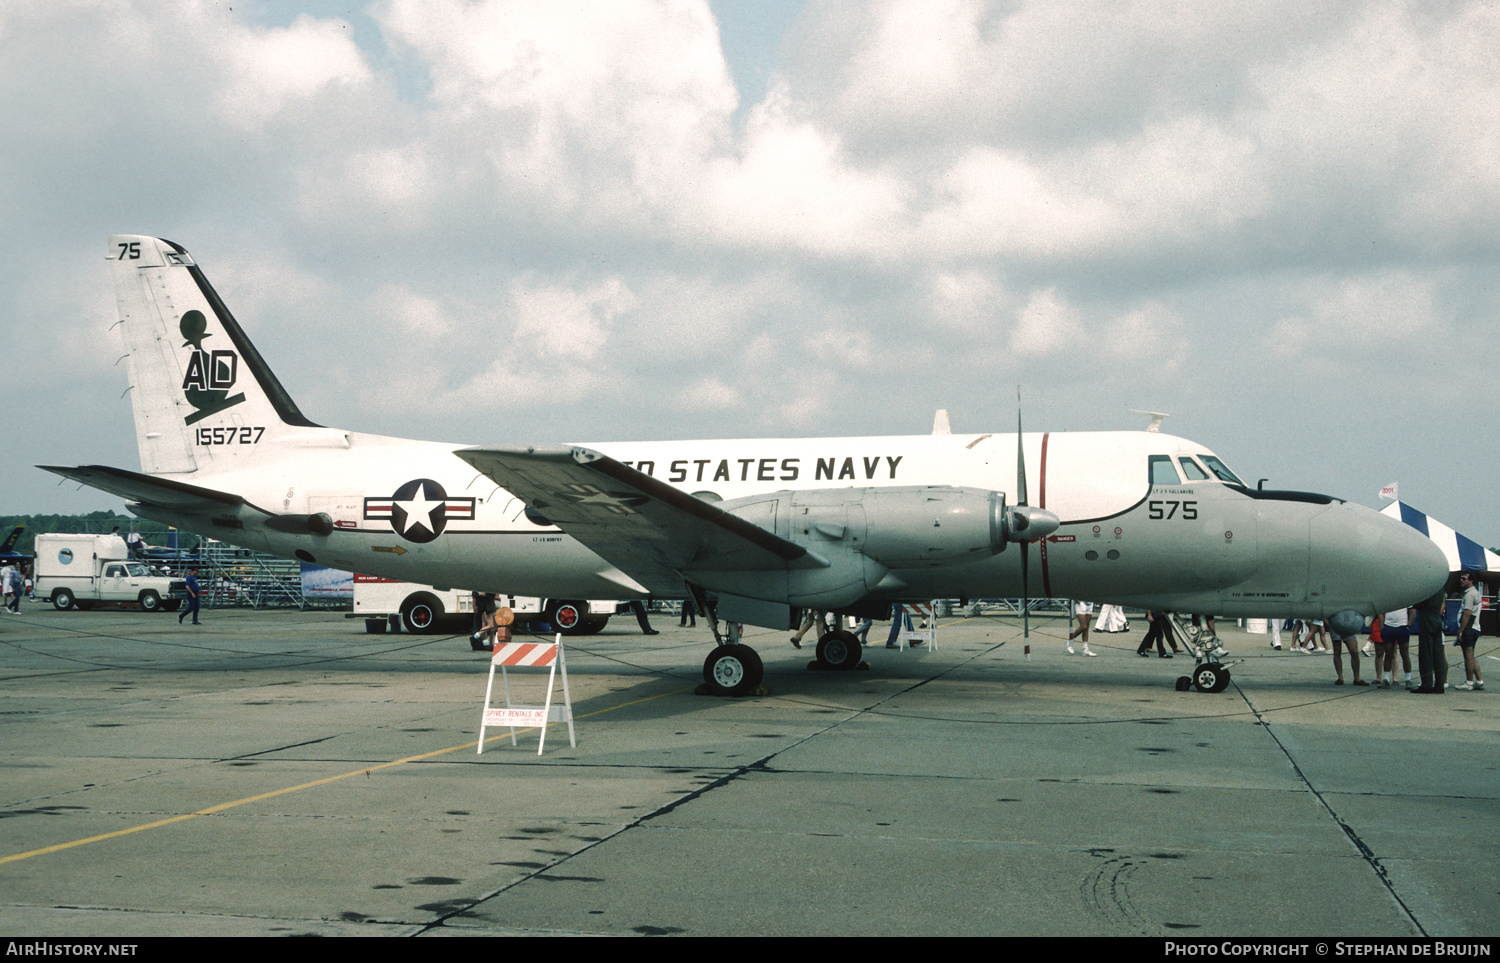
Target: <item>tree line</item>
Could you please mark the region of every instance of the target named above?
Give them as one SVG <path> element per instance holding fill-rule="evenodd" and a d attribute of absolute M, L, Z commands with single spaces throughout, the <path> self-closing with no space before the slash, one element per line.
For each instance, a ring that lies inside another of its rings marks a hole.
<path fill-rule="evenodd" d="M 155 546 L 170 545 L 170 529 L 163 524 L 127 515 L 104 510 L 79 515 L 42 514 L 38 515 L 0 515 L 0 542 L 4 541 L 18 524 L 25 527 L 13 551 L 24 554 L 34 554 L 35 537 L 39 534 L 52 533 L 76 534 L 81 533 L 107 534 L 117 525 L 122 535 L 134 529 L 139 532 L 146 543 Z M 179 532 L 180 544 L 185 550 L 194 547 L 200 539 L 188 532 Z"/>

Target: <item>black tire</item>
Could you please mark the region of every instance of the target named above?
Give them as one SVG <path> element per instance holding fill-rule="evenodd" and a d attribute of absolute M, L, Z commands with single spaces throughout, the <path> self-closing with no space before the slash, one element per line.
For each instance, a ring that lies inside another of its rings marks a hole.
<path fill-rule="evenodd" d="M 578 634 L 585 635 L 592 635 L 601 632 L 607 625 L 609 621 L 609 616 L 589 616 L 584 622 L 581 630 Z"/>
<path fill-rule="evenodd" d="M 1216 663 L 1206 663 L 1196 667 L 1193 671 L 1191 677 L 1193 686 L 1202 692 L 1220 692 L 1227 686 L 1228 682 L 1224 669 Z"/>
<path fill-rule="evenodd" d="M 64 588 L 54 590 L 50 600 L 57 611 L 68 611 L 76 608 L 76 601 L 71 590 Z"/>
<path fill-rule="evenodd" d="M 388 623 L 384 617 L 368 618 L 365 621 L 366 634 L 383 634 L 387 631 Z"/>
<path fill-rule="evenodd" d="M 145 612 L 152 612 L 161 611 L 163 607 L 162 601 L 159 595 L 156 591 L 147 589 L 141 592 L 138 599 L 141 609 Z"/>
<path fill-rule="evenodd" d="M 851 670 L 858 666 L 862 655 L 862 645 L 850 631 L 839 629 L 827 633 L 820 638 L 816 650 L 816 657 L 822 668 L 830 670 Z"/>
<path fill-rule="evenodd" d="M 585 627 L 589 619 L 587 602 L 574 601 L 553 601 L 548 603 L 545 613 L 545 618 L 553 627 L 555 631 L 568 636 L 586 634 Z"/>
<path fill-rule="evenodd" d="M 438 624 L 444 613 L 442 603 L 434 596 L 429 593 L 417 593 L 404 600 L 401 609 L 402 621 L 408 633 L 434 633 L 438 631 Z"/>
<path fill-rule="evenodd" d="M 735 696 L 751 694 L 760 684 L 763 678 L 763 664 L 755 650 L 746 645 L 736 644 L 732 645 L 721 645 L 712 650 L 704 663 L 703 674 L 705 683 L 719 694 Z"/>

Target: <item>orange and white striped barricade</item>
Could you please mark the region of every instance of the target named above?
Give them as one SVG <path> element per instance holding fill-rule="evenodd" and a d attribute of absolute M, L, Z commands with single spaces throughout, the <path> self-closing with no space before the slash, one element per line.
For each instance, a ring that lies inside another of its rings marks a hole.
<path fill-rule="evenodd" d="M 567 721 L 570 743 L 575 749 L 577 745 L 565 659 L 560 632 L 553 642 L 500 642 L 495 645 L 492 655 L 477 749 L 482 755 L 487 727 L 509 726 L 513 746 L 517 745 L 516 727 L 537 727 L 540 731 L 538 756 L 543 752 L 547 727 L 550 723 Z M 508 680 L 508 667 L 550 668 L 545 703 L 540 706 L 512 703 Z M 490 708 L 496 666 L 500 668 L 505 701 L 505 708 Z M 554 683 L 561 669 L 563 705 L 553 705 Z"/>
<path fill-rule="evenodd" d="M 899 635 L 899 647 L 901 651 L 906 651 L 910 642 L 925 643 L 930 651 L 936 651 L 936 622 L 933 603 L 929 602 L 901 604 L 903 614 L 911 617 L 924 619 L 928 627 L 924 629 L 903 629 Z"/>

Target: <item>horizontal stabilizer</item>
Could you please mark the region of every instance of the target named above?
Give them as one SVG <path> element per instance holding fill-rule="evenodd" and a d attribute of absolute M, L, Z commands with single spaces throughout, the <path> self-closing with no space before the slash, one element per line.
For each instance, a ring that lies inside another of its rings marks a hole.
<path fill-rule="evenodd" d="M 827 564 L 801 546 L 608 457 L 590 449 L 555 446 L 489 447 L 463 449 L 454 452 L 552 523 L 657 594 L 681 594 L 684 573 L 694 570 L 735 571 L 781 571 Z"/>
<path fill-rule="evenodd" d="M 178 512 L 199 514 L 232 510 L 246 503 L 241 496 L 179 482 L 106 466 L 93 465 L 80 467 L 36 466 L 48 471 L 110 493 L 130 501 Z"/>

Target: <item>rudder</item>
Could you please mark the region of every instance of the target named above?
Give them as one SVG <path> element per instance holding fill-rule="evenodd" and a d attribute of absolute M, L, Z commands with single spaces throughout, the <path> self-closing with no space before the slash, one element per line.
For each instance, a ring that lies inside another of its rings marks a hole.
<path fill-rule="evenodd" d="M 110 237 L 108 251 L 125 345 L 142 471 L 153 474 L 221 469 L 303 429 L 327 431 L 304 417 L 188 253 L 176 243 L 146 236 L 118 235 Z"/>

